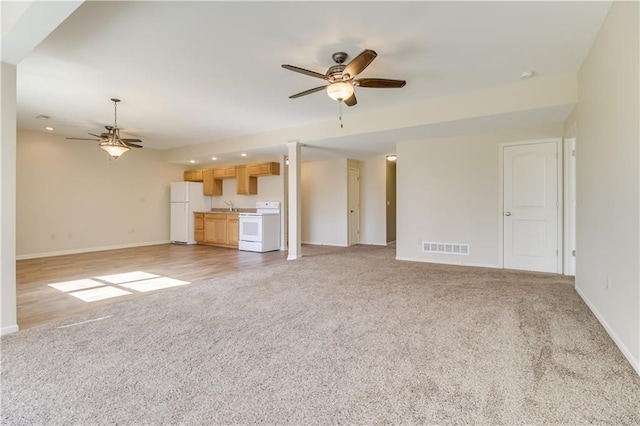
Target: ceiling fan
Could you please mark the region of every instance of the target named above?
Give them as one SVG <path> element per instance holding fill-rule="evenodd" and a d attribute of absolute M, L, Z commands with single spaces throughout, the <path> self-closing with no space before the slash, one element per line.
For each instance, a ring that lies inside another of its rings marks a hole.
<path fill-rule="evenodd" d="M 357 100 L 354 91 L 354 87 L 379 88 L 403 88 L 407 82 L 403 80 L 398 80 L 375 78 L 364 78 L 356 79 L 355 77 L 363 71 L 377 56 L 376 52 L 369 49 L 365 49 L 347 64 L 344 64 L 349 55 L 344 52 L 337 52 L 332 55 L 332 59 L 338 64 L 330 67 L 325 74 L 323 74 L 290 65 L 283 64 L 282 67 L 289 70 L 325 80 L 327 84 L 289 96 L 290 100 L 296 98 L 317 92 L 326 89 L 328 95 L 333 99 L 339 102 L 343 102 L 348 106 L 353 106 L 357 104 Z"/>
<path fill-rule="evenodd" d="M 117 158 L 126 152 L 131 148 L 143 148 L 139 143 L 143 143 L 141 139 L 123 138 L 120 137 L 120 130 L 123 130 L 117 126 L 117 104 L 122 100 L 115 98 L 111 98 L 111 101 L 114 102 L 114 126 L 106 125 L 105 128 L 108 131 L 99 135 L 92 133 L 88 134 L 99 139 L 79 138 L 65 138 L 72 140 L 86 140 L 99 141 L 99 147 L 109 153 L 113 158 Z"/>

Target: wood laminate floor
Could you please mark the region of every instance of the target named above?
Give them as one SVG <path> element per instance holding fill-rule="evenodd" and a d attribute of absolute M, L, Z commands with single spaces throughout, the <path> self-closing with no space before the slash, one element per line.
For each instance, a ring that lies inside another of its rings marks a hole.
<path fill-rule="evenodd" d="M 139 272 L 188 282 L 192 285 L 211 278 L 234 273 L 243 269 L 286 262 L 287 252 L 279 251 L 264 253 L 245 252 L 232 249 L 198 245 L 187 245 L 164 244 L 159 245 L 68 255 L 17 261 L 17 312 L 19 329 L 23 329 L 56 319 L 91 310 L 101 306 L 116 303 L 166 290 L 156 290 L 145 292 L 139 292 L 106 282 L 95 278 L 119 274 Z M 79 299 L 64 291 L 51 287 L 50 284 L 67 283 L 90 279 L 96 281 L 99 287 L 129 291 L 130 294 L 89 302 Z M 324 251 L 338 249 L 319 246 L 305 246 L 303 250 L 304 255 L 313 255 Z"/>

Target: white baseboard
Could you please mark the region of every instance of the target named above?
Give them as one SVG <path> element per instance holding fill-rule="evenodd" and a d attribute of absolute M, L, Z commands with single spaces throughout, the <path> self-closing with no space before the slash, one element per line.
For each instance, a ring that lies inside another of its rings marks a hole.
<path fill-rule="evenodd" d="M 0 335 L 3 336 L 8 334 L 15 333 L 19 331 L 19 328 L 17 324 L 9 326 L 5 327 L 2 327 L 0 330 Z"/>
<path fill-rule="evenodd" d="M 636 373 L 640 376 L 640 360 L 636 359 L 605 319 L 576 284 L 575 290 L 605 329 L 605 330 L 609 335 L 625 357 L 629 362 Z"/>
<path fill-rule="evenodd" d="M 77 249 L 61 251 L 51 252 L 20 255 L 16 256 L 16 260 L 22 260 L 57 256 L 92 252 L 110 250 L 128 248 L 147 246 L 164 244 L 168 244 L 170 240 L 165 240 L 163 241 L 159 241 L 139 243 L 135 243 L 119 245 L 88 248 Z"/>
<path fill-rule="evenodd" d="M 435 260 L 419 258 L 411 258 L 396 256 L 396 260 L 407 261 L 428 263 L 461 266 L 475 267 L 490 268 L 497 269 L 501 269 L 501 267 L 497 265 L 491 264 L 472 263 L 464 262 L 459 262 L 439 260 Z"/>
<path fill-rule="evenodd" d="M 302 241 L 301 244 L 315 245 L 320 246 L 339 247 L 348 247 L 347 245 L 339 244 L 330 244 L 319 242 Z"/>

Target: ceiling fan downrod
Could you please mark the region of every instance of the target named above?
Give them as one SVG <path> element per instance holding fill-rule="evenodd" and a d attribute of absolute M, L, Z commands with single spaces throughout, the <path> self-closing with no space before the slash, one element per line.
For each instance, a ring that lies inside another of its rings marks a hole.
<path fill-rule="evenodd" d="M 117 107 L 118 103 L 122 100 L 115 98 L 111 98 L 111 101 L 114 102 L 114 128 L 116 128 L 118 127 L 117 120 Z"/>

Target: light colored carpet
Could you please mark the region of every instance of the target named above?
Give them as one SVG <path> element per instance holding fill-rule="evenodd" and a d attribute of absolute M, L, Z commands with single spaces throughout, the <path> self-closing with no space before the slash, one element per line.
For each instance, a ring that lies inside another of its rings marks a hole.
<path fill-rule="evenodd" d="M 233 275 L 108 306 L 98 311 L 39 326 L 2 338 L 2 419 L 4 424 L 274 424 L 392 423 L 435 424 L 588 424 L 640 424 L 640 380 L 574 290 L 571 278 L 553 275 L 395 261 L 393 248 L 358 247 L 306 257 L 294 262 L 249 270 Z M 106 316 L 112 317 L 64 328 L 58 327 Z"/>

